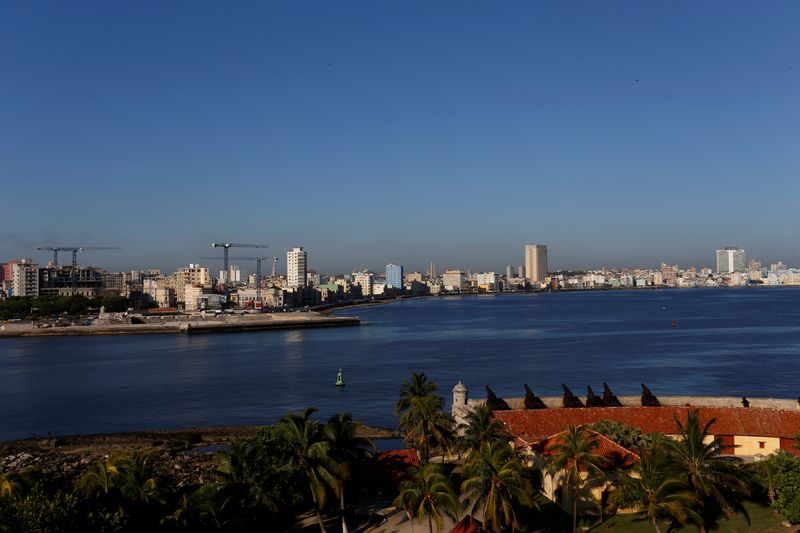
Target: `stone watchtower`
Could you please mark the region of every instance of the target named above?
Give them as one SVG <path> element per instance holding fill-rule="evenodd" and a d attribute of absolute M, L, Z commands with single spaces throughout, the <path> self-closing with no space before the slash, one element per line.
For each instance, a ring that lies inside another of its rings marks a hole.
<path fill-rule="evenodd" d="M 457 425 L 458 424 L 465 423 L 466 417 L 470 410 L 468 406 L 468 389 L 460 380 L 454 387 L 452 391 L 453 393 L 451 414 Z"/>

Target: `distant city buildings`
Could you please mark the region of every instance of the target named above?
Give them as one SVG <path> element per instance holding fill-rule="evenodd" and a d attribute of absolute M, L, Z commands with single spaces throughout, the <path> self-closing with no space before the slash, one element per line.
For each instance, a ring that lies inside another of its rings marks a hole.
<path fill-rule="evenodd" d="M 298 246 L 287 252 L 287 285 L 289 289 L 305 288 L 307 285 L 307 254 L 302 247 Z"/>
<path fill-rule="evenodd" d="M 390 264 L 386 264 L 386 286 L 397 289 L 402 289 L 404 285 L 404 269 L 402 265 Z"/>
<path fill-rule="evenodd" d="M 745 253 L 743 249 L 736 247 L 730 246 L 723 249 L 716 250 L 716 273 L 723 273 L 746 272 Z"/>
<path fill-rule="evenodd" d="M 361 290 L 361 295 L 364 297 L 368 297 L 373 295 L 374 274 L 370 271 L 362 270 L 364 271 L 352 272 L 353 284 L 359 286 Z"/>
<path fill-rule="evenodd" d="M 462 292 L 465 288 L 467 282 L 466 279 L 466 275 L 463 271 L 451 269 L 446 271 L 442 276 L 442 283 L 445 289 L 445 290 L 455 292 Z"/>
<path fill-rule="evenodd" d="M 12 264 L 12 295 L 21 297 L 30 296 L 35 297 L 39 295 L 39 277 L 38 264 L 31 259 L 20 259 Z"/>
<path fill-rule="evenodd" d="M 527 274 L 527 279 L 533 282 L 544 282 L 548 272 L 547 263 L 547 245 L 525 244 L 525 271 Z"/>

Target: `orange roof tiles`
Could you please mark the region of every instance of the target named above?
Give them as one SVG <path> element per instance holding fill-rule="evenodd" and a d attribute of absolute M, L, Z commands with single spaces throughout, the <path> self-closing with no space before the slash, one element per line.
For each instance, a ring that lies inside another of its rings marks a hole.
<path fill-rule="evenodd" d="M 593 453 L 606 459 L 608 468 L 631 468 L 639 458 L 639 456 L 608 438 L 603 435 L 593 431 L 592 432 L 597 438 L 597 446 Z M 554 454 L 554 447 L 558 445 L 562 440 L 562 436 L 565 432 L 563 431 L 532 444 L 531 448 L 538 453 L 545 456 L 549 456 Z"/>
<path fill-rule="evenodd" d="M 699 410 L 701 424 L 707 423 L 712 417 L 717 420 L 710 430 L 710 434 L 792 438 L 800 432 L 800 410 L 796 411 L 762 408 L 718 407 L 662 406 L 658 407 L 572 408 L 496 411 L 494 416 L 503 423 L 511 434 L 517 437 L 540 440 L 563 431 L 567 426 L 588 424 L 606 420 L 613 420 L 638 428 L 647 433 L 654 432 L 665 434 L 676 434 L 678 430 L 675 418 L 685 423 L 688 411 Z"/>

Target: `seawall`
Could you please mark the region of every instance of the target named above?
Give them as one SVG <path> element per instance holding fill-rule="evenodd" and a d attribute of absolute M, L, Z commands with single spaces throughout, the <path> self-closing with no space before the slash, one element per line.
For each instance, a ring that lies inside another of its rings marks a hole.
<path fill-rule="evenodd" d="M 33 324 L 4 324 L 0 329 L 0 338 L 67 336 L 116 335 L 157 334 L 227 333 L 266 330 L 356 326 L 360 325 L 360 319 L 356 317 L 337 317 L 308 312 L 300 313 L 242 315 L 215 317 L 186 317 L 182 320 L 178 319 L 164 322 L 133 324 L 126 323 L 80 326 L 38 327 Z"/>

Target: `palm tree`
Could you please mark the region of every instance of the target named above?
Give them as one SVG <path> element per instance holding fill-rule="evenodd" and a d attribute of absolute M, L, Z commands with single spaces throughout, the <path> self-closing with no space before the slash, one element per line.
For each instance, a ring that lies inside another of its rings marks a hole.
<path fill-rule="evenodd" d="M 714 510 L 713 504 L 717 504 L 727 516 L 739 510 L 747 517 L 749 516 L 741 505 L 741 499 L 750 495 L 749 478 L 744 470 L 731 460 L 720 457 L 721 446 L 718 440 L 711 438 L 710 428 L 715 422 L 715 418 L 710 419 L 701 429 L 699 413 L 696 409 L 687 413 L 687 419 L 684 425 L 676 418 L 680 439 L 670 442 L 670 452 L 674 460 L 681 470 L 689 486 L 704 503 L 704 518 L 708 521 L 715 519 L 710 515 Z M 700 529 L 705 530 L 706 522 Z"/>
<path fill-rule="evenodd" d="M 437 531 L 441 531 L 442 523 L 442 516 L 447 515 L 455 520 L 459 506 L 458 499 L 447 477 L 443 472 L 440 465 L 433 463 L 427 463 L 418 469 L 413 468 L 408 471 L 412 479 L 403 482 L 399 488 L 399 493 L 394 502 L 395 506 L 412 510 L 410 515 L 417 516 L 420 520 L 427 515 L 429 527 L 429 532 L 433 533 L 433 522 L 436 521 Z"/>
<path fill-rule="evenodd" d="M 672 519 L 682 525 L 689 521 L 699 522 L 699 517 L 693 508 L 699 505 L 699 501 L 686 483 L 675 476 L 673 465 L 665 451 L 655 441 L 641 451 L 640 459 L 633 468 L 633 476 L 626 472 L 621 472 L 614 491 L 611 496 L 611 502 L 625 508 L 637 509 L 644 519 L 649 520 L 657 533 L 661 533 L 658 519 Z"/>
<path fill-rule="evenodd" d="M 512 438 L 506 431 L 504 425 L 493 417 L 493 410 L 485 404 L 483 404 L 470 411 L 466 418 L 466 422 L 459 425 L 458 430 L 460 434 L 460 448 L 468 452 L 480 449 L 483 443 L 501 441 L 507 444 Z"/>
<path fill-rule="evenodd" d="M 435 382 L 428 381 L 424 372 L 419 374 L 413 373 L 410 379 L 401 383 L 398 400 L 395 409 L 400 418 L 399 427 L 406 432 L 408 440 L 421 452 L 421 459 L 425 462 L 429 461 L 431 448 L 438 445 L 446 448 L 452 440 L 453 419 L 444 411 L 444 398 L 435 394 L 437 387 Z"/>
<path fill-rule="evenodd" d="M 88 496 L 95 496 L 108 497 L 113 493 L 115 488 L 123 483 L 120 467 L 121 458 L 113 458 L 107 455 L 104 459 L 94 461 L 83 474 L 78 482 L 80 487 Z"/>
<path fill-rule="evenodd" d="M 179 500 L 177 509 L 171 514 L 161 520 L 161 524 L 173 524 L 186 531 L 204 531 L 217 529 L 220 525 L 216 515 L 216 510 L 212 502 L 216 493 L 217 487 L 212 484 L 206 484 L 189 494 L 183 494 Z"/>
<path fill-rule="evenodd" d="M 331 417 L 324 429 L 325 438 L 330 444 L 329 456 L 340 465 L 338 478 L 342 529 L 342 533 L 347 533 L 347 527 L 345 519 L 345 497 L 344 485 L 346 480 L 350 478 L 353 464 L 369 456 L 374 447 L 372 442 L 366 438 L 357 435 L 359 423 L 353 421 L 350 413 L 338 414 Z"/>
<path fill-rule="evenodd" d="M 324 506 L 327 494 L 326 487 L 330 487 L 338 496 L 339 486 L 337 479 L 338 466 L 329 455 L 330 443 L 324 440 L 323 431 L 320 423 L 311 419 L 311 415 L 315 412 L 316 408 L 308 408 L 303 413 L 285 415 L 276 427 L 277 434 L 291 447 L 291 454 L 287 463 L 281 469 L 291 471 L 299 471 L 306 479 L 315 508 L 315 512 L 322 532 L 326 532 L 321 514 L 321 510 Z"/>
<path fill-rule="evenodd" d="M 231 443 L 227 451 L 221 451 L 217 453 L 216 458 L 218 465 L 216 473 L 221 479 L 221 490 L 227 501 L 235 500 L 245 507 L 256 504 L 272 511 L 276 511 L 277 507 L 275 503 L 270 497 L 264 486 L 267 482 L 262 475 L 263 449 L 248 442 L 240 439 L 235 439 Z"/>
<path fill-rule="evenodd" d="M 464 466 L 461 491 L 471 503 L 470 516 L 474 514 L 477 508 L 483 507 L 484 524 L 496 532 L 509 526 L 513 532 L 519 527 L 516 510 L 520 504 L 527 505 L 535 504 L 531 496 L 532 488 L 525 477 L 523 464 L 508 444 L 498 440 L 484 441 L 480 448 L 472 452 Z"/>
<path fill-rule="evenodd" d="M 566 494 L 572 498 L 573 533 L 577 532 L 577 507 L 579 491 L 594 478 L 604 475 L 602 469 L 606 462 L 605 458 L 595 453 L 599 444 L 599 435 L 582 426 L 569 426 L 552 449 L 554 453 L 551 458 L 551 469 L 556 471 L 563 472 L 563 484 Z M 585 479 L 583 473 L 587 474 Z"/>

